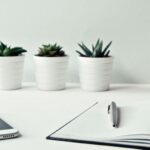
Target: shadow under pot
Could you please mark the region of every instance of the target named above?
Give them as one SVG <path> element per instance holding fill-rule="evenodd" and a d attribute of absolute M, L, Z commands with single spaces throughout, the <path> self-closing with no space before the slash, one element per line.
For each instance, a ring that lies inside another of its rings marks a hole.
<path fill-rule="evenodd" d="M 55 91 L 56 90 L 61 90 L 65 89 L 66 77 L 68 62 L 68 56 L 60 57 L 48 57 L 34 56 L 35 66 L 35 73 L 36 81 L 38 89 L 43 90 Z"/>
<path fill-rule="evenodd" d="M 24 64 L 24 60 L 25 56 L 23 55 L 19 56 L 14 56 L 0 57 L 0 89 L 3 90 L 13 90 L 21 88 L 23 73 Z"/>

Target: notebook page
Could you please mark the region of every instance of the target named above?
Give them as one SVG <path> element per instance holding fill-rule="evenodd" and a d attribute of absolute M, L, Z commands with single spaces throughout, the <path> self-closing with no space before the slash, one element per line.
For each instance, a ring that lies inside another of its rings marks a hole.
<path fill-rule="evenodd" d="M 150 134 L 150 119 L 147 114 L 150 114 L 150 104 L 148 101 L 138 102 L 136 104 L 132 104 L 132 103 L 121 106 L 120 107 L 120 123 L 118 128 L 113 128 L 111 125 L 107 112 L 107 107 L 110 102 L 106 101 L 105 102 L 101 102 L 97 105 L 81 116 L 51 136 L 53 136 L 53 137 L 78 139 L 83 140 L 93 140 L 97 141 L 108 140 L 114 139 L 120 136 L 128 135 L 132 135 L 136 136 L 136 134 Z M 138 138 L 139 136 L 135 137 L 133 138 Z"/>

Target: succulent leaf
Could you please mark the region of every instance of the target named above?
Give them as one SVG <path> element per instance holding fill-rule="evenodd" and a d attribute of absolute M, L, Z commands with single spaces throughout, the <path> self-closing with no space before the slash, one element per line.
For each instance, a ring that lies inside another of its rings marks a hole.
<path fill-rule="evenodd" d="M 80 56 L 84 57 L 86 56 L 79 51 L 76 51 Z"/>
<path fill-rule="evenodd" d="M 94 52 L 95 47 L 94 46 L 92 43 L 92 51 Z"/>
<path fill-rule="evenodd" d="M 97 52 L 95 48 L 92 55 L 92 57 L 96 57 L 97 56 Z"/>
<path fill-rule="evenodd" d="M 26 52 L 26 50 L 21 47 L 15 47 L 11 49 L 13 57 L 14 56 L 15 56 L 19 55 L 24 52 Z"/>
<path fill-rule="evenodd" d="M 0 43 L 0 56 L 16 56 L 20 55 L 25 52 L 28 52 L 26 50 L 21 47 L 15 47 L 11 48 L 9 45 L 9 47 L 5 44 L 1 42 Z"/>
<path fill-rule="evenodd" d="M 112 43 L 112 41 L 110 42 L 109 43 L 104 49 L 103 51 L 103 41 L 99 39 L 98 39 L 95 45 L 96 46 L 92 45 L 92 49 L 90 50 L 82 41 L 81 45 L 79 42 L 78 44 L 80 48 L 81 48 L 84 53 L 84 54 L 79 51 L 75 51 L 80 55 L 78 56 L 85 57 L 109 57 L 110 50 L 108 50 L 108 49 Z"/>
<path fill-rule="evenodd" d="M 0 42 L 0 48 L 2 51 L 8 46 L 6 45 L 2 42 Z"/>
<path fill-rule="evenodd" d="M 95 46 L 96 56 L 101 56 L 103 45 L 103 41 L 99 42 L 99 44 L 97 46 L 96 48 Z"/>
<path fill-rule="evenodd" d="M 103 51 L 107 51 L 107 50 L 110 46 L 112 43 L 112 41 L 110 42 L 109 43 L 105 48 Z"/>
<path fill-rule="evenodd" d="M 100 40 L 99 37 L 96 43 L 95 48 L 99 45 Z"/>
<path fill-rule="evenodd" d="M 92 52 L 84 45 L 84 43 L 79 44 L 81 43 L 77 44 L 81 47 L 79 48 L 83 48 L 82 49 L 87 56 L 90 57 L 92 56 Z"/>
<path fill-rule="evenodd" d="M 3 56 L 10 56 L 11 54 L 11 48 L 9 46 L 7 49 L 6 47 L 3 51 Z"/>
<path fill-rule="evenodd" d="M 66 56 L 65 52 L 63 51 L 61 46 L 57 45 L 57 43 L 53 44 L 49 44 L 45 45 L 43 43 L 42 47 L 39 48 L 38 53 L 38 54 L 35 55 L 37 56 L 42 56 L 49 57 L 53 57 Z"/>
<path fill-rule="evenodd" d="M 0 56 L 4 55 L 3 54 L 3 51 L 1 49 L 0 51 Z"/>
<path fill-rule="evenodd" d="M 109 49 L 105 55 L 105 57 L 109 57 L 110 50 Z"/>

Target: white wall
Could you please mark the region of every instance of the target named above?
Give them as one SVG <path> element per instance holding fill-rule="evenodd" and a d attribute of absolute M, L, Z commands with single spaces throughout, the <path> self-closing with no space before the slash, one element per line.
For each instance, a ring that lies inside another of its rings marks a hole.
<path fill-rule="evenodd" d="M 78 49 L 77 42 L 83 41 L 89 45 L 97 40 L 98 37 L 103 38 L 106 43 L 113 39 L 113 44 L 111 48 L 112 53 L 115 57 L 115 60 L 113 74 L 113 82 L 122 82 L 145 83 L 150 83 L 150 66 L 149 68 L 150 60 L 150 0 L 0 0 L 0 40 L 1 40 L 14 46 L 22 46 L 28 50 L 25 66 L 25 70 L 24 81 L 34 81 L 34 70 L 32 56 L 41 44 L 50 42 L 53 43 L 57 41 L 59 44 L 63 46 L 66 51 L 70 56 L 70 61 L 68 79 L 70 81 L 78 81 L 77 72 L 77 63 L 75 50 Z"/>

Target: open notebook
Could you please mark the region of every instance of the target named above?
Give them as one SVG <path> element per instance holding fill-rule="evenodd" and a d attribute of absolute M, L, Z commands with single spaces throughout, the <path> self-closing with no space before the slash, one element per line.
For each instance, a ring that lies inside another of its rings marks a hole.
<path fill-rule="evenodd" d="M 132 104 L 132 103 L 124 105 L 119 107 L 120 116 L 120 120 L 119 127 L 117 128 L 113 128 L 108 117 L 107 110 L 108 104 L 110 104 L 111 103 L 106 101 L 104 102 L 100 102 L 89 109 L 85 111 L 61 127 L 47 137 L 47 139 L 65 141 L 82 143 L 93 144 L 105 145 L 116 146 L 125 147 L 150 149 L 150 116 L 149 118 L 150 112 L 150 102 L 146 101 L 140 102 L 136 102 L 136 104 Z"/>

